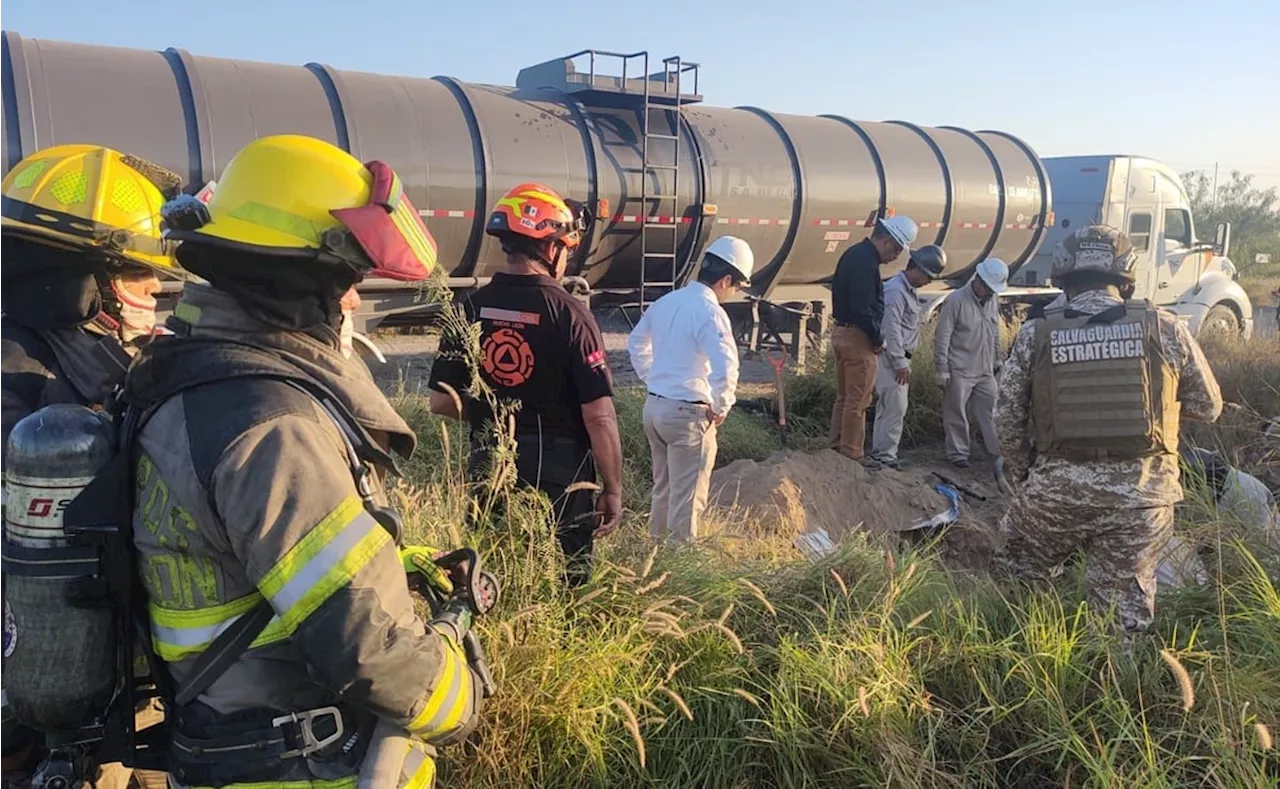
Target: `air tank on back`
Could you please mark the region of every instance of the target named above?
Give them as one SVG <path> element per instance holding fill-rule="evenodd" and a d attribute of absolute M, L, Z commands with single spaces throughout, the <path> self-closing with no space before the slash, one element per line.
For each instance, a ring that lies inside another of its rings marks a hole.
<path fill-rule="evenodd" d="M 523 181 L 541 182 L 594 206 L 598 218 L 574 267 L 598 293 L 634 294 L 643 280 L 657 292 L 693 273 L 699 252 L 714 238 L 731 233 L 748 240 L 755 252 L 754 292 L 777 301 L 820 299 L 840 253 L 869 234 L 873 218 L 893 211 L 913 217 L 922 228 L 916 244 L 939 243 L 949 253 L 949 276 L 957 282 L 986 256 L 999 256 L 1017 270 L 1039 247 L 1050 202 L 1048 177 L 1035 152 L 1005 132 L 920 127 L 906 122 L 867 123 L 836 116 L 785 115 L 754 107 L 724 108 L 701 105 L 696 64 L 590 51 L 523 69 L 514 88 L 468 83 L 450 77 L 416 78 L 341 71 L 317 63 L 289 66 L 197 56 L 175 49 L 158 52 L 23 38 L 11 31 L 3 33 L 4 165 L 6 173 L 23 156 L 48 145 L 73 142 L 102 144 L 142 156 L 183 174 L 192 193 L 219 174 L 235 151 L 254 138 L 277 133 L 303 133 L 330 141 L 363 160 L 382 159 L 395 167 L 440 246 L 441 262 L 456 277 L 486 277 L 502 265 L 501 250 L 482 230 L 488 210 L 507 188 Z M 905 255 L 884 271 L 887 276 L 905 264 Z"/>

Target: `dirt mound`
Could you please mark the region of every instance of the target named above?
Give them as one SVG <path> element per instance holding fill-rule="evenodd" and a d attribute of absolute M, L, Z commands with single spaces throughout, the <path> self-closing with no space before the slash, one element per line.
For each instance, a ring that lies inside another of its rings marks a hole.
<path fill-rule="evenodd" d="M 857 527 L 877 533 L 900 531 L 949 509 L 950 500 L 933 489 L 937 480 L 917 469 L 900 472 L 888 469 L 870 472 L 859 463 L 828 449 L 817 453 L 777 452 L 764 461 L 738 460 L 713 473 L 710 488 L 710 504 L 774 525 L 779 534 L 798 534 L 824 528 L 834 539 Z"/>

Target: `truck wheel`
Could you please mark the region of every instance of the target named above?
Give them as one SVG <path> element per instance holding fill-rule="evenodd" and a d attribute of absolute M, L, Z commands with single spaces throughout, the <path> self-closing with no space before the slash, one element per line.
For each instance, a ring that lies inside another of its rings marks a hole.
<path fill-rule="evenodd" d="M 1228 306 L 1224 304 L 1216 304 L 1207 314 L 1200 328 L 1200 333 L 1205 334 L 1212 333 L 1235 337 L 1240 335 L 1241 327 L 1235 312 Z"/>

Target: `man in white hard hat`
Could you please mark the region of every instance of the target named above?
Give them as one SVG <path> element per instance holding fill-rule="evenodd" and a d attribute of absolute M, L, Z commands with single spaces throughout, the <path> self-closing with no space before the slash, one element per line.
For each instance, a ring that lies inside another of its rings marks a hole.
<path fill-rule="evenodd" d="M 998 297 L 1008 286 L 1008 266 L 999 258 L 988 258 L 979 263 L 969 283 L 948 296 L 940 306 L 934 344 L 934 361 L 939 384 L 944 393 L 943 414 L 947 458 L 958 468 L 969 467 L 970 409 L 976 421 L 986 449 L 993 459 L 999 456 L 1000 450 L 994 422 L 997 397 L 996 375 L 1001 367 Z"/>
<path fill-rule="evenodd" d="M 877 401 L 873 428 L 872 459 L 866 465 L 873 467 L 881 465 L 896 469 L 901 467 L 898 451 L 908 404 L 912 356 L 918 344 L 923 311 L 917 289 L 940 277 L 946 266 L 946 252 L 936 244 L 911 250 L 907 268 L 892 278 L 884 288 L 885 307 L 881 328 L 884 348 L 879 357 L 875 382 Z"/>
<path fill-rule="evenodd" d="M 837 393 L 832 416 L 830 446 L 847 457 L 860 460 L 864 454 L 866 411 L 871 402 L 877 370 L 877 356 L 884 347 L 881 326 L 884 310 L 884 292 L 880 267 L 896 259 L 914 243 L 918 230 L 916 223 L 904 215 L 878 219 L 870 236 L 844 252 L 838 261 L 832 283 L 832 345 L 836 362 Z"/>
<path fill-rule="evenodd" d="M 632 366 L 649 391 L 643 412 L 643 425 L 652 453 L 653 482 L 650 533 L 656 539 L 672 538 L 684 542 L 698 538 L 700 516 L 707 502 L 711 472 L 715 461 L 717 427 L 722 424 L 735 402 L 740 361 L 729 318 L 721 304 L 749 284 L 755 261 L 750 246 L 740 238 L 726 236 L 716 239 L 705 252 L 696 281 L 659 299 L 646 310 L 629 338 L 628 349 Z"/>

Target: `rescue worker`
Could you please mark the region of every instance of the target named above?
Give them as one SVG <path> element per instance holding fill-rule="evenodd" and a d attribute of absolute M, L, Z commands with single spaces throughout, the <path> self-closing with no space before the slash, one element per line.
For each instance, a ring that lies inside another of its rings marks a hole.
<path fill-rule="evenodd" d="M 29 414 L 53 403 L 73 403 L 97 409 L 121 380 L 134 354 L 153 335 L 157 294 L 162 286 L 158 275 L 183 276 L 173 257 L 173 244 L 162 238 L 160 209 L 168 193 L 180 186 L 179 177 L 139 158 L 97 145 L 59 145 L 37 151 L 16 164 L 4 179 L 0 227 L 3 314 L 0 318 L 3 408 L 1 446 L 5 446 L 15 424 Z M 3 741 L 5 782 L 23 783 L 44 756 L 43 736 L 9 717 L 6 710 Z M 96 787 L 125 787 L 133 771 L 115 763 L 104 765 Z M 140 710 L 135 725 L 142 729 L 161 720 L 157 709 Z M 139 780 L 164 782 L 163 774 L 139 774 Z M 6 605 L 6 641 L 11 622 Z"/>
<path fill-rule="evenodd" d="M 1233 466 L 1218 452 L 1189 446 L 1181 450 L 1185 485 L 1202 490 L 1222 515 L 1237 521 L 1244 526 L 1273 538 L 1280 535 L 1280 515 L 1275 496 L 1261 480 Z"/>
<path fill-rule="evenodd" d="M 943 419 L 947 459 L 960 469 L 969 467 L 970 408 L 976 420 L 986 449 L 995 459 L 1000 451 L 994 423 L 997 395 L 996 376 L 1001 368 L 999 311 L 997 295 L 1007 288 L 1008 266 L 999 258 L 989 258 L 979 263 L 968 284 L 948 295 L 939 309 L 934 341 L 934 363 L 939 385 L 943 391 Z"/>
<path fill-rule="evenodd" d="M 1118 231 L 1106 226 L 1086 226 L 1069 234 L 1055 249 L 1051 277 L 1065 291 L 1065 301 L 1026 321 L 1001 372 L 996 424 L 1007 478 L 1019 487 L 1000 526 L 1007 540 L 1001 561 L 1008 569 L 1024 577 L 1042 577 L 1081 547 L 1087 551 L 1086 574 L 1092 603 L 1102 610 L 1115 603 L 1119 623 L 1126 635 L 1147 629 L 1155 613 L 1156 566 L 1172 528 L 1174 505 L 1184 497 L 1179 480 L 1178 436 L 1180 419 L 1213 422 L 1224 406 L 1218 384 L 1197 342 L 1176 316 L 1145 301 L 1123 301 L 1119 291 L 1133 280 L 1137 257 L 1130 240 Z"/>
<path fill-rule="evenodd" d="M 866 410 L 871 404 L 876 376 L 877 356 L 883 348 L 881 329 L 884 310 L 884 289 L 879 268 L 895 260 L 914 243 L 918 232 L 917 224 L 905 215 L 877 219 L 871 235 L 844 252 L 837 263 L 832 282 L 832 344 L 836 365 L 837 393 L 832 413 L 830 447 L 854 460 L 863 459 L 866 427 Z"/>
<path fill-rule="evenodd" d="M 494 409 L 518 402 L 514 416 L 515 466 L 519 484 L 543 491 L 552 503 L 558 541 L 566 559 L 566 580 L 573 587 L 589 579 L 594 539 L 611 533 L 621 520 L 622 469 L 621 443 L 602 335 L 592 313 L 561 285 L 570 257 L 582 241 L 587 219 L 580 204 L 570 203 L 546 185 L 527 183 L 512 188 L 498 201 L 487 222 L 485 232 L 498 238 L 507 257 L 505 270 L 495 274 L 490 283 L 471 294 L 464 304 L 466 326 L 480 324 L 479 360 L 468 359 L 466 340 L 458 330 L 446 330 L 429 381 L 432 412 L 469 422 L 471 445 L 470 478 L 479 487 L 499 455 L 501 425 L 495 425 Z M 598 496 L 592 495 L 598 475 L 603 484 Z M 483 387 L 492 392 L 493 402 L 479 393 Z M 472 376 L 478 366 L 479 382 Z"/>
<path fill-rule="evenodd" d="M 671 535 L 679 542 L 690 542 L 699 535 L 699 520 L 707 502 L 711 473 L 715 462 L 717 431 L 736 401 L 739 364 L 737 347 L 729 319 L 722 303 L 749 284 L 755 261 L 748 242 L 732 236 L 722 236 L 707 247 L 695 282 L 661 297 L 647 309 L 627 340 L 631 365 L 648 390 L 642 420 L 652 455 L 653 485 L 649 527 L 651 536 L 660 541 Z"/>
<path fill-rule="evenodd" d="M 414 281 L 425 279 L 436 262 L 435 244 L 389 166 L 377 161 L 364 164 L 328 142 L 304 136 L 278 134 L 251 141 L 228 162 L 208 208 L 189 198 L 166 207 L 170 238 L 181 241 L 179 261 L 209 284 L 187 284 L 168 324 L 177 336 L 160 338 L 143 350 L 127 377 L 122 400 L 146 418 L 132 445 L 137 458 L 133 535 L 149 606 L 154 647 L 177 681 L 171 779 L 180 787 L 351 785 L 373 763 L 395 778 L 380 785 L 425 786 L 434 782 L 433 747 L 463 738 L 478 722 L 480 683 L 459 644 L 463 634 L 441 621 L 424 622 L 416 615 L 403 568 L 397 517 L 387 508 L 383 479 L 415 447 L 415 435 L 378 389 L 362 359 L 341 352 L 342 297 L 365 276 Z M 384 731 L 403 735 L 389 754 Z M 225 638 L 252 642 L 223 649 Z"/>
<path fill-rule="evenodd" d="M 918 345 L 923 309 L 917 290 L 940 276 L 946 265 L 946 252 L 935 244 L 911 250 L 907 268 L 891 278 L 884 288 L 884 310 L 880 333 L 883 340 L 883 352 L 879 354 L 875 385 L 877 398 L 873 428 L 871 466 L 881 465 L 896 469 L 902 466 L 898 453 L 904 420 L 907 410 L 912 355 Z"/>

